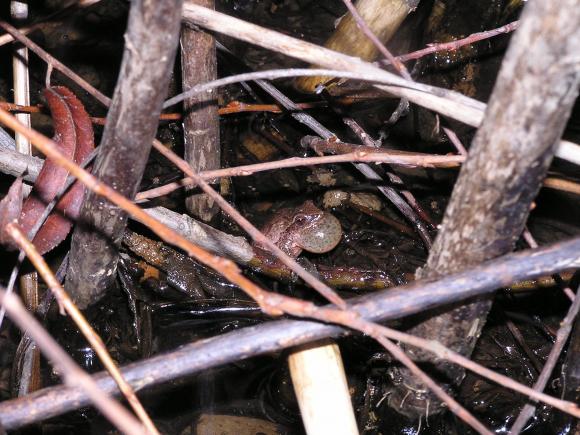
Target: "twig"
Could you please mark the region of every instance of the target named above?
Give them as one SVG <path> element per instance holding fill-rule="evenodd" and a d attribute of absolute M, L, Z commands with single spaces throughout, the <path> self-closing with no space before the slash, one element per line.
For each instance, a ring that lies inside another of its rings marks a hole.
<path fill-rule="evenodd" d="M 544 365 L 538 378 L 534 384 L 533 389 L 536 391 L 543 391 L 548 381 L 571 332 L 574 321 L 580 309 L 580 298 L 578 289 L 574 300 L 562 322 L 556 336 L 556 340 Z M 518 435 L 522 430 L 535 411 L 535 405 L 530 404 L 526 404 L 521 411 L 513 425 L 510 431 L 510 435 Z"/>
<path fill-rule="evenodd" d="M 406 153 L 395 151 L 384 151 L 380 149 L 373 149 L 371 154 L 366 150 L 359 150 L 331 156 L 311 157 L 294 157 L 276 161 L 253 164 L 202 172 L 198 174 L 201 179 L 209 181 L 218 178 L 236 176 L 248 176 L 258 172 L 283 168 L 339 163 L 363 162 L 384 163 L 409 167 L 438 167 L 447 168 L 458 167 L 465 159 L 460 156 L 446 156 L 415 153 Z M 153 198 L 167 194 L 182 187 L 195 184 L 194 178 L 186 177 L 187 178 L 139 193 L 136 197 L 137 201 Z"/>
<path fill-rule="evenodd" d="M 143 434 L 143 428 L 132 415 L 100 389 L 96 382 L 74 362 L 32 315 L 28 313 L 18 298 L 14 295 L 8 295 L 4 290 L 0 288 L 0 301 L 16 324 L 30 335 L 59 372 L 64 381 L 69 387 L 78 388 L 85 392 L 88 397 L 103 414 L 122 431 L 129 434 Z"/>
<path fill-rule="evenodd" d="M 281 78 L 324 75 L 372 82 L 393 85 L 393 81 L 390 77 L 386 78 L 381 74 L 377 74 L 373 72 L 361 71 L 354 71 L 317 68 L 318 69 L 295 68 L 288 68 L 284 69 L 275 69 L 237 74 L 212 81 L 196 85 L 181 93 L 165 101 L 163 108 L 165 109 L 183 101 L 183 100 L 218 87 L 240 82 L 260 80 L 272 80 Z M 405 82 L 405 86 L 409 83 L 409 88 L 419 90 L 419 89 L 426 90 L 434 87 L 432 87 L 414 82 Z"/>
<path fill-rule="evenodd" d="M 6 226 L 6 230 L 17 244 L 25 253 L 37 270 L 53 293 L 59 305 L 62 314 L 68 313 L 99 357 L 104 366 L 115 380 L 119 388 L 149 432 L 153 434 L 159 434 L 154 424 L 141 404 L 132 388 L 123 377 L 119 369 L 108 352 L 102 340 L 99 336 L 89 324 L 84 316 L 58 281 L 42 257 L 35 248 L 33 244 L 29 241 L 16 224 L 12 223 Z"/>
<path fill-rule="evenodd" d="M 475 33 L 470 35 L 465 38 L 450 42 L 442 43 L 432 43 L 426 48 L 402 55 L 396 57 L 397 60 L 403 62 L 420 58 L 433 53 L 443 51 L 451 51 L 456 50 L 462 46 L 469 45 L 482 40 L 488 39 L 495 36 L 512 32 L 517 29 L 519 25 L 519 21 L 515 21 L 498 28 L 482 32 Z"/>

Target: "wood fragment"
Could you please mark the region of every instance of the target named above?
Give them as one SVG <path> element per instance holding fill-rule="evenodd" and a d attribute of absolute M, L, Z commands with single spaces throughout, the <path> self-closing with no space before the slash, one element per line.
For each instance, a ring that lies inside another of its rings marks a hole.
<path fill-rule="evenodd" d="M 137 191 L 149 155 L 150 145 L 155 135 L 157 122 L 169 80 L 177 47 L 182 0 L 173 0 L 161 3 L 136 0 L 131 6 L 123 61 L 112 104 L 108 113 L 107 120 L 94 170 L 94 175 L 107 182 L 123 195 L 133 198 Z M 91 192 L 87 195 L 83 204 L 80 217 L 84 225 L 75 229 L 72 240 L 70 261 L 67 275 L 66 288 L 81 309 L 101 299 L 114 280 L 119 247 L 128 216 L 105 199 Z"/>

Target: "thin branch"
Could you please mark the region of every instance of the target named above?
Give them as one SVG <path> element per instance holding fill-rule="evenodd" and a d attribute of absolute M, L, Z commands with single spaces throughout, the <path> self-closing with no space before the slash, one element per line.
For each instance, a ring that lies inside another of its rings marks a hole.
<path fill-rule="evenodd" d="M 426 48 L 402 55 L 396 57 L 397 60 L 403 62 L 420 58 L 433 53 L 443 51 L 451 51 L 456 50 L 463 46 L 472 44 L 479 41 L 491 38 L 498 35 L 505 34 L 515 31 L 519 25 L 519 21 L 515 21 L 498 28 L 482 32 L 474 33 L 462 39 L 450 42 L 442 43 L 432 43 Z"/>
<path fill-rule="evenodd" d="M 578 289 L 574 300 L 562 322 L 556 336 L 556 340 L 538 378 L 534 384 L 533 389 L 536 391 L 543 391 L 561 354 L 571 332 L 574 321 L 580 309 L 580 298 Z M 535 412 L 536 406 L 532 404 L 526 404 L 521 411 L 513 425 L 510 431 L 510 435 L 518 435 L 524 428 L 527 422 Z"/>
<path fill-rule="evenodd" d="M 270 80 L 293 77 L 327 75 L 342 78 L 346 78 L 385 84 L 393 85 L 393 79 L 383 77 L 382 74 L 378 74 L 366 72 L 354 72 L 342 70 L 330 69 L 325 69 L 287 68 L 285 69 L 275 69 L 244 73 L 230 76 L 193 86 L 189 89 L 165 101 L 163 108 L 167 108 L 195 95 L 220 87 L 235 83 L 265 79 Z M 411 89 L 420 89 L 428 85 L 414 84 L 416 82 L 408 82 Z"/>
<path fill-rule="evenodd" d="M 0 302 L 6 309 L 11 318 L 19 327 L 30 335 L 59 372 L 65 383 L 70 387 L 76 387 L 84 391 L 97 408 L 114 424 L 122 431 L 129 434 L 143 434 L 143 428 L 135 418 L 119 404 L 102 391 L 92 377 L 82 370 L 39 323 L 25 308 L 16 296 L 7 294 L 4 290 L 0 288 Z"/>
<path fill-rule="evenodd" d="M 149 432 L 153 434 L 159 434 L 154 424 L 143 407 L 132 388 L 123 377 L 119 369 L 107 350 L 102 340 L 86 319 L 56 278 L 43 258 L 38 252 L 32 243 L 29 241 L 16 224 L 11 223 L 6 226 L 6 230 L 16 243 L 26 254 L 29 259 L 48 286 L 53 293 L 58 303 L 62 314 L 68 313 L 86 339 L 97 354 L 103 365 L 115 380 L 119 388 L 130 404 L 133 409 Z"/>
<path fill-rule="evenodd" d="M 386 163 L 409 167 L 449 168 L 458 167 L 465 159 L 460 156 L 446 156 L 415 153 L 406 153 L 394 151 L 383 151 L 375 148 L 372 153 L 363 150 L 330 156 L 312 157 L 295 157 L 274 161 L 201 172 L 197 175 L 204 180 L 211 181 L 217 178 L 237 176 L 248 176 L 259 172 L 276 169 L 327 164 L 360 162 L 375 163 Z M 140 192 L 136 197 L 136 202 L 164 195 L 182 187 L 196 184 L 192 177 L 187 177 L 176 182 L 169 183 L 163 186 Z"/>

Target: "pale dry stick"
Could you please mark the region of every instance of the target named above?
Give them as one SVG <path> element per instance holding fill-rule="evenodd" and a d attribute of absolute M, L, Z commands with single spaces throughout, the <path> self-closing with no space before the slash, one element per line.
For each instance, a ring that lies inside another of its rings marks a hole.
<path fill-rule="evenodd" d="M 284 264 L 288 267 L 314 289 L 328 300 L 342 309 L 346 308 L 346 303 L 336 292 L 302 267 L 293 259 L 278 247 L 273 241 L 268 238 L 244 217 L 218 193 L 204 180 L 196 174 L 188 163 L 162 144 L 157 140 L 153 140 L 153 146 L 155 149 L 179 168 L 183 172 L 194 180 L 199 187 L 210 197 L 215 201 L 222 210 L 226 213 L 238 224 L 257 242 L 265 246 Z"/>
<path fill-rule="evenodd" d="M 60 346 L 41 325 L 25 308 L 16 296 L 7 294 L 4 290 L 0 288 L 0 302 L 6 309 L 11 318 L 21 329 L 29 334 L 58 371 L 64 382 L 69 387 L 82 389 L 101 412 L 116 426 L 123 432 L 129 434 L 143 434 L 143 426 L 122 406 L 102 391 L 93 379 L 77 365 L 74 361 Z"/>
<path fill-rule="evenodd" d="M 107 350 L 101 338 L 90 325 L 56 278 L 43 258 L 38 252 L 34 246 L 26 237 L 16 223 L 9 223 L 5 229 L 15 242 L 22 249 L 55 296 L 62 314 L 67 313 L 75 323 L 97 354 L 103 365 L 113 378 L 137 415 L 149 432 L 153 434 L 159 434 L 154 424 L 138 399 L 133 389 L 123 377 L 118 367 Z"/>
<path fill-rule="evenodd" d="M 433 168 L 437 167 L 448 168 L 459 167 L 464 160 L 461 156 L 432 155 L 417 153 L 400 153 L 393 151 L 370 153 L 362 151 L 357 151 L 350 153 L 316 157 L 294 157 L 275 161 L 200 172 L 198 175 L 204 180 L 208 181 L 218 178 L 236 176 L 248 176 L 258 172 L 276 169 L 327 164 L 356 162 L 379 163 L 387 163 L 395 165 L 410 167 L 426 167 Z M 182 187 L 196 184 L 192 177 L 186 177 L 180 180 L 136 194 L 136 201 L 141 201 L 164 195 Z"/>
<path fill-rule="evenodd" d="M 396 59 L 402 62 L 406 62 L 410 60 L 418 59 L 425 56 L 436 52 L 445 51 L 451 51 L 456 50 L 463 46 L 472 44 L 476 42 L 500 35 L 510 33 L 516 30 L 519 25 L 519 21 L 514 21 L 498 28 L 482 32 L 474 33 L 464 38 L 455 41 L 443 43 L 431 43 L 425 48 L 406 54 L 397 56 Z"/>
<path fill-rule="evenodd" d="M 149 228 L 166 242 L 182 249 L 202 263 L 210 267 L 244 290 L 248 295 L 254 299 L 266 314 L 275 315 L 286 313 L 305 318 L 311 318 L 338 324 L 367 332 L 368 328 L 360 329 L 360 318 L 357 314 L 347 310 L 320 308 L 309 302 L 278 294 L 274 294 L 264 290 L 242 275 L 236 264 L 227 259 L 215 256 L 193 244 L 145 213 L 142 209 L 107 185 L 101 182 L 67 158 L 57 148 L 57 144 L 43 135 L 20 124 L 10 113 L 0 108 L 0 121 L 10 128 L 20 132 L 30 139 L 34 146 L 57 164 L 65 168 L 87 187 L 97 194 L 103 196 Z M 463 419 L 466 412 L 458 416 Z M 447 396 L 444 400 L 454 400 Z M 208 186 L 208 192 L 213 190 Z M 203 184 L 203 180 L 198 180 Z"/>
<path fill-rule="evenodd" d="M 412 102 L 474 127 L 479 127 L 483 119 L 486 104 L 452 91 L 431 86 L 419 85 L 415 82 L 410 82 L 360 59 L 342 54 L 230 16 L 189 3 L 184 3 L 183 20 L 211 30 L 269 49 L 314 65 L 354 72 L 362 72 L 373 75 L 376 81 L 390 81 L 389 85 L 374 85 L 378 88 L 398 97 L 406 98 Z M 568 141 L 560 140 L 555 154 L 559 157 L 580 165 L 580 146 Z"/>
<path fill-rule="evenodd" d="M 571 332 L 574 321 L 580 309 L 580 289 L 578 289 L 574 300 L 561 324 L 556 336 L 556 340 L 542 369 L 540 374 L 533 387 L 537 391 L 541 391 L 545 388 L 554 368 Z M 532 404 L 526 404 L 521 411 L 513 425 L 510 431 L 510 435 L 518 435 L 524 428 L 527 422 L 535 412 L 536 406 Z"/>
<path fill-rule="evenodd" d="M 351 14 L 357 25 L 362 32 L 375 46 L 379 51 L 393 66 L 401 76 L 410 81 L 413 81 L 412 78 L 404 64 L 392 54 L 373 32 L 353 4 L 351 0 L 342 0 L 345 5 Z"/>
<path fill-rule="evenodd" d="M 165 109 L 195 95 L 220 87 L 235 83 L 250 81 L 265 80 L 305 76 L 331 75 L 335 77 L 353 79 L 388 85 L 394 84 L 391 78 L 386 79 L 381 74 L 377 74 L 373 72 L 361 71 L 354 71 L 320 68 L 313 69 L 303 68 L 287 68 L 285 69 L 275 69 L 237 74 L 212 81 L 196 85 L 181 93 L 172 97 L 165 101 L 163 108 Z M 431 87 L 427 85 L 414 82 L 406 82 L 400 86 L 408 86 L 409 88 L 417 90 L 422 89 L 426 91 Z M 403 80 L 396 76 L 399 80 Z"/>
<path fill-rule="evenodd" d="M 12 59 L 13 75 L 14 103 L 20 105 L 28 106 L 30 102 L 30 94 L 28 60 L 28 51 L 26 47 L 16 49 Z M 40 372 L 40 354 L 37 346 L 30 346 L 25 353 L 24 358 L 29 360 L 30 364 L 24 364 L 20 376 L 21 380 L 18 387 L 18 395 L 25 395 L 41 387 Z M 20 293 L 26 307 L 32 312 L 36 312 L 39 301 L 38 275 L 33 271 L 20 276 Z M 15 22 L 24 22 L 29 18 L 28 5 L 20 0 L 12 0 L 10 5 L 11 17 Z M 31 155 L 32 151 L 30 142 L 20 134 L 15 134 L 16 150 L 24 154 Z M 30 115 L 26 113 L 20 113 L 15 116 L 26 126 L 31 127 Z M 12 292 L 14 287 L 9 285 L 7 292 Z"/>
<path fill-rule="evenodd" d="M 482 424 L 468 411 L 438 385 L 424 372 L 411 359 L 401 348 L 390 341 L 385 334 L 390 332 L 377 324 L 358 317 L 353 318 L 350 312 L 346 311 L 339 311 L 322 307 L 316 307 L 314 311 L 306 313 L 299 310 L 293 310 L 292 307 L 288 307 L 287 313 L 300 317 L 304 317 L 316 319 L 325 322 L 332 318 L 331 322 L 346 326 L 364 333 L 377 341 L 398 360 L 404 365 L 428 387 L 440 399 L 445 403 L 454 414 L 481 434 L 492 435 L 493 433 Z"/>

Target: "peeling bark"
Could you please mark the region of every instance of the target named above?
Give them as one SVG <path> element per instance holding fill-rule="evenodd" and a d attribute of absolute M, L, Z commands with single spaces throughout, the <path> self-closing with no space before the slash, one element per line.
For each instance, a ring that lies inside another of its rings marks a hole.
<path fill-rule="evenodd" d="M 131 4 L 122 65 L 112 104 L 108 113 L 106 124 L 93 174 L 127 197 L 133 198 L 138 189 L 156 130 L 159 116 L 173 66 L 177 46 L 181 17 L 182 0 L 134 0 Z M 66 288 L 80 308 L 84 308 L 100 299 L 114 279 L 118 255 L 117 248 L 120 244 L 127 220 L 127 215 L 115 206 L 94 193 L 90 192 L 85 199 L 81 211 L 80 222 L 73 235 L 69 267 L 67 275 Z"/>
<path fill-rule="evenodd" d="M 418 273 L 419 278 L 433 278 L 458 271 L 511 251 L 522 231 L 531 206 L 549 166 L 578 92 L 580 71 L 572 59 L 577 56 L 580 43 L 580 9 L 576 0 L 530 1 L 523 12 L 520 28 L 512 39 L 486 112 L 484 121 L 473 142 L 468 159 L 461 170 L 439 234 L 434 244 L 425 268 Z M 409 333 L 440 342 L 465 356 L 470 355 L 484 325 L 492 300 L 488 297 L 452 310 L 424 316 Z M 415 418 L 428 413 L 432 414 L 442 410 L 444 406 L 433 396 L 406 369 L 396 368 L 392 374 L 397 384 L 389 398 L 390 405 L 398 411 Z M 433 374 L 441 382 L 455 386 L 464 378 L 464 370 L 415 349 L 406 349 L 413 359 L 432 369 Z"/>
<path fill-rule="evenodd" d="M 197 95 L 184 101 L 184 157 L 196 173 L 206 170 L 219 169 L 221 162 L 217 90 Z M 195 30 L 185 25 L 182 30 L 181 39 L 181 64 L 183 89 L 186 90 L 198 84 L 212 81 L 217 78 L 217 65 L 215 40 L 209 33 L 199 30 Z M 195 217 L 208 222 L 215 216 L 219 209 L 212 199 L 204 194 L 197 194 L 186 197 L 186 208 Z M 215 5 L 214 0 L 195 0 L 196 4 L 213 9 Z"/>

